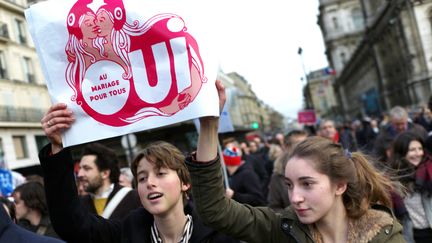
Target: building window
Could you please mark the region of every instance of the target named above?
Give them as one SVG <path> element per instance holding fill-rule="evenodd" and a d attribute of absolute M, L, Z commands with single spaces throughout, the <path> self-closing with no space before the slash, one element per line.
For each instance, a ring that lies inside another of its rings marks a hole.
<path fill-rule="evenodd" d="M 432 28 L 432 9 L 430 9 L 428 13 L 429 24 L 431 25 L 431 30 Z"/>
<path fill-rule="evenodd" d="M 345 64 L 346 66 L 347 60 L 345 52 L 341 52 L 340 54 L 341 62 L 344 66 Z"/>
<path fill-rule="evenodd" d="M 339 25 L 337 17 L 333 17 L 332 20 L 334 29 L 336 30 L 339 29 Z"/>
<path fill-rule="evenodd" d="M 22 44 L 26 44 L 27 42 L 25 27 L 24 22 L 22 20 L 16 19 L 15 18 L 15 22 L 17 31 L 17 37 L 18 43 Z"/>
<path fill-rule="evenodd" d="M 23 57 L 23 62 L 24 74 L 24 78 L 25 82 L 30 83 L 35 83 L 35 78 L 33 64 L 31 59 L 27 57 Z"/>
<path fill-rule="evenodd" d="M 23 136 L 14 136 L 12 137 L 15 151 L 16 158 L 19 159 L 23 159 L 28 158 L 28 151 L 25 137 Z"/>
<path fill-rule="evenodd" d="M 47 137 L 45 136 L 40 135 L 36 135 L 35 138 L 38 152 L 39 151 L 46 145 L 49 144 L 49 141 Z"/>
<path fill-rule="evenodd" d="M 5 23 L 0 22 L 0 37 L 4 38 L 9 39 L 9 33 L 7 24 Z"/>
<path fill-rule="evenodd" d="M 364 20 L 363 15 L 360 9 L 358 8 L 356 8 L 352 10 L 352 15 L 353 25 L 355 30 L 362 29 L 364 24 Z"/>
<path fill-rule="evenodd" d="M 7 75 L 6 64 L 4 52 L 0 50 L 0 78 L 3 79 L 7 79 L 8 77 Z"/>
<path fill-rule="evenodd" d="M 4 154 L 3 143 L 2 138 L 0 138 L 0 166 L 1 168 L 5 168 L 6 167 L 5 152 Z"/>

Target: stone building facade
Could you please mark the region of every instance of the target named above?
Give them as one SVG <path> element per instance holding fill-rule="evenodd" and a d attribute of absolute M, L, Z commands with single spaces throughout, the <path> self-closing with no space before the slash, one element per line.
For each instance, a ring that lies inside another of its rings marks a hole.
<path fill-rule="evenodd" d="M 38 151 L 47 141 L 41 128 L 40 121 L 44 113 L 51 104 L 43 76 L 34 46 L 27 28 L 24 16 L 24 10 L 27 6 L 27 0 L 0 0 L 0 152 L 9 168 L 14 169 L 38 164 Z"/>
<path fill-rule="evenodd" d="M 329 68 L 325 68 L 313 71 L 308 74 L 308 83 L 307 88 L 308 92 L 306 95 L 312 104 L 317 118 L 334 117 L 338 116 L 338 109 L 339 109 L 336 97 L 333 89 L 334 75 L 333 70 Z"/>
<path fill-rule="evenodd" d="M 327 54 L 330 64 L 336 67 L 341 63 L 346 63 L 338 70 L 334 87 L 341 109 L 341 114 L 346 119 L 352 119 L 356 117 L 373 116 L 379 116 L 394 106 L 399 105 L 409 108 L 415 108 L 426 102 L 431 94 L 431 82 L 430 71 L 432 66 L 431 37 L 432 27 L 431 23 L 432 1 L 421 1 L 399 0 L 390 1 L 380 0 L 359 0 L 349 2 L 357 2 L 357 6 L 361 7 L 364 27 L 357 44 L 348 60 L 344 62 L 341 56 L 331 55 L 332 46 L 326 41 Z M 341 2 L 349 1 L 324 1 L 320 2 L 320 20 L 327 20 L 319 22 L 325 38 L 331 24 L 328 20 L 328 12 L 324 10 L 332 6 L 337 8 L 342 6 Z"/>

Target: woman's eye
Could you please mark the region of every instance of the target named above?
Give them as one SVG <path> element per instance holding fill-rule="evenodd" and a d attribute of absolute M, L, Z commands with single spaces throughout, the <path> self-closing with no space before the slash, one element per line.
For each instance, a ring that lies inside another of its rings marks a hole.
<path fill-rule="evenodd" d="M 145 182 L 147 179 L 147 177 L 140 177 L 139 179 L 138 177 L 138 182 Z"/>
<path fill-rule="evenodd" d="M 312 185 L 312 183 L 308 182 L 304 182 L 303 185 L 305 187 L 311 187 Z"/>

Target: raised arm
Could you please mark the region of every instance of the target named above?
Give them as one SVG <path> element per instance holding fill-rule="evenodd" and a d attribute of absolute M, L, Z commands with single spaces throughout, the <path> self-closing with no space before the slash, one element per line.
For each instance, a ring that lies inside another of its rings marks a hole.
<path fill-rule="evenodd" d="M 204 117 L 200 119 L 200 131 L 198 141 L 196 157 L 197 161 L 202 162 L 208 162 L 215 159 L 217 155 L 218 147 L 218 129 L 219 117 Z M 216 87 L 218 92 L 219 100 L 219 106 L 221 112 L 225 103 L 226 99 L 225 89 L 220 80 L 216 80 Z"/>
<path fill-rule="evenodd" d="M 225 191 L 222 176 L 220 162 L 217 155 L 218 145 L 218 117 L 205 117 L 200 119 L 200 131 L 198 141 L 196 157 L 188 157 L 186 162 L 192 177 L 192 188 L 194 201 L 197 209 L 203 221 L 212 228 L 232 236 L 237 239 L 252 243 L 265 242 L 279 242 L 274 240 L 275 236 L 279 236 L 279 231 L 271 229 L 279 229 L 280 225 L 279 220 L 271 210 L 266 208 L 256 208 L 236 202 L 225 197 Z M 219 96 L 221 111 L 226 99 L 225 91 L 220 81 L 216 81 L 216 86 Z"/>
<path fill-rule="evenodd" d="M 43 129 L 51 144 L 44 147 L 39 154 L 39 158 L 44 174 L 44 184 L 50 217 L 54 228 L 60 237 L 68 242 L 119 242 L 121 235 L 120 223 L 116 221 L 110 221 L 91 214 L 82 208 L 79 199 L 77 191 L 74 172 L 74 162 L 68 148 L 63 149 L 61 137 L 63 130 L 71 127 L 75 119 L 71 110 L 67 109 L 66 104 L 55 104 L 50 108 L 41 121 Z"/>

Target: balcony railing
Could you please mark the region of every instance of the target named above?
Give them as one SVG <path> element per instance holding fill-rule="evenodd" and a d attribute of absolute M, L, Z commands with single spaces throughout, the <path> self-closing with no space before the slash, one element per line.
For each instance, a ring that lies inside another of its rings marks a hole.
<path fill-rule="evenodd" d="M 40 109 L 30 108 L 18 108 L 10 106 L 0 106 L 0 122 L 40 122 L 40 121 L 44 114 L 44 111 Z"/>

